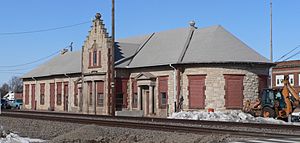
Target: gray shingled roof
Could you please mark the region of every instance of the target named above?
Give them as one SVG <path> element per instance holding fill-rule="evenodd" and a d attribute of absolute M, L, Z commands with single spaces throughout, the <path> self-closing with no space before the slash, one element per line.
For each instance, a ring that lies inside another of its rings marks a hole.
<path fill-rule="evenodd" d="M 201 63 L 228 63 L 232 62 L 247 63 L 270 63 L 270 61 L 249 47 L 233 35 L 227 31 L 221 26 L 212 26 L 207 28 L 195 29 L 191 34 L 192 27 L 172 30 L 155 33 L 153 35 L 140 49 L 132 59 L 126 61 L 117 67 L 135 68 L 140 67 L 144 67 L 174 64 Z M 147 39 L 146 36 L 141 36 L 137 39 L 131 38 L 130 37 L 129 42 L 135 41 L 135 43 L 139 43 L 136 41 L 143 41 L 139 39 Z M 134 48 L 126 46 L 127 47 L 118 47 L 124 50 L 127 48 Z M 126 43 L 126 38 L 121 41 Z"/>
<path fill-rule="evenodd" d="M 187 39 L 188 39 L 189 29 L 190 28 L 180 28 L 182 29 L 178 29 L 160 32 L 159 33 L 155 33 L 151 38 L 138 53 L 132 60 L 132 61 L 129 65 L 129 67 L 137 67 L 163 65 L 169 64 L 176 63 L 179 57 Z"/>
<path fill-rule="evenodd" d="M 81 73 L 81 51 L 78 51 L 74 52 L 68 52 L 62 55 L 58 55 L 53 58 L 47 62 L 41 65 L 29 72 L 22 76 L 22 78 L 42 77 L 54 75 L 70 74 L 77 73 Z"/>
<path fill-rule="evenodd" d="M 215 26 L 202 29 L 197 29 L 195 30 L 188 48 L 181 63 L 214 63 L 223 62 L 221 63 L 228 62 L 249 62 L 264 63 L 268 63 L 269 60 L 262 56 L 252 49 L 245 44 L 230 33 L 220 26 Z"/>
<path fill-rule="evenodd" d="M 220 26 L 214 26 L 205 28 L 197 29 L 193 27 L 183 28 L 171 30 L 149 34 L 144 36 L 132 37 L 124 39 L 118 39 L 115 45 L 115 64 L 117 68 L 129 68 L 146 67 L 173 64 L 204 63 L 229 63 L 233 62 L 244 63 L 263 63 L 270 64 L 270 61 L 249 47 L 230 33 Z M 76 52 L 69 52 L 63 55 L 59 55 L 44 64 L 41 65 L 23 76 L 23 78 L 39 77 L 63 74 L 77 73 L 81 73 L 81 51 Z"/>

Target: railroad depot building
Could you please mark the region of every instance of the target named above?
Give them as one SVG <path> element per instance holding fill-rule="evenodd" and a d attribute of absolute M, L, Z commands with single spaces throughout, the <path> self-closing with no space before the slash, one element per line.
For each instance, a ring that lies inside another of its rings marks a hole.
<path fill-rule="evenodd" d="M 186 110 L 206 110 L 211 107 L 217 110 L 224 110 L 241 109 L 245 100 L 257 98 L 260 90 L 266 86 L 269 68 L 272 64 L 267 59 L 256 52 L 227 31 L 221 26 L 214 26 L 203 28 L 196 28 L 195 23 L 191 22 L 189 27 L 157 32 L 142 36 L 116 40 L 115 45 L 115 61 L 116 77 L 115 81 L 116 97 L 116 110 L 120 113 L 140 113 L 144 116 L 148 116 L 165 117 L 179 109 Z M 108 62 L 109 48 L 112 43 L 101 19 L 101 15 L 98 13 L 93 21 L 93 25 L 83 46 L 81 51 L 67 52 L 59 55 L 29 72 L 23 76 L 24 88 L 24 97 L 25 109 L 75 112 L 87 114 L 109 114 L 111 106 L 108 95 Z"/>

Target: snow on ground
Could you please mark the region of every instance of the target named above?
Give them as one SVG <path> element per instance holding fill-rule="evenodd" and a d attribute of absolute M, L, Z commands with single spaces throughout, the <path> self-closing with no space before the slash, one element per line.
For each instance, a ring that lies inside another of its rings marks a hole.
<path fill-rule="evenodd" d="M 37 143 L 46 142 L 45 140 L 37 139 L 33 139 L 21 137 L 16 134 L 12 133 L 9 134 L 5 137 L 7 138 L 0 138 L 0 143 Z"/>
<path fill-rule="evenodd" d="M 300 125 L 300 123 L 288 123 L 281 120 L 279 120 L 271 118 L 255 117 L 247 113 L 245 113 L 241 111 L 229 111 L 225 112 L 217 111 L 213 112 L 195 111 L 188 112 L 182 111 L 183 112 L 174 113 L 168 118 L 179 119 L 183 119 L 198 120 L 217 121 L 237 122 L 252 123 L 260 123 L 279 124 L 287 124 Z"/>

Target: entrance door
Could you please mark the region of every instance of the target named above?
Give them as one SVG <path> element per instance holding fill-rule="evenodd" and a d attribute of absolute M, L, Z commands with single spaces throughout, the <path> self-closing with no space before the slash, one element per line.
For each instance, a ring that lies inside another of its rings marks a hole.
<path fill-rule="evenodd" d="M 31 105 L 32 109 L 31 107 L 32 110 L 36 110 L 36 106 L 35 93 L 35 84 L 32 84 L 31 87 Z"/>
<path fill-rule="evenodd" d="M 54 83 L 50 83 L 50 110 L 53 111 L 54 111 L 55 107 L 55 84 Z"/>
<path fill-rule="evenodd" d="M 68 111 L 68 83 L 65 83 L 64 86 L 64 111 Z"/>
<path fill-rule="evenodd" d="M 244 75 L 224 75 L 225 79 L 225 107 L 228 109 L 241 109 L 243 106 L 243 97 L 244 99 L 243 90 L 243 81 Z"/>
<path fill-rule="evenodd" d="M 148 115 L 149 113 L 149 90 L 145 90 L 144 94 L 145 100 L 145 114 Z"/>
<path fill-rule="evenodd" d="M 123 103 L 123 94 L 122 93 L 118 93 L 116 96 L 116 110 L 118 111 L 122 111 Z"/>

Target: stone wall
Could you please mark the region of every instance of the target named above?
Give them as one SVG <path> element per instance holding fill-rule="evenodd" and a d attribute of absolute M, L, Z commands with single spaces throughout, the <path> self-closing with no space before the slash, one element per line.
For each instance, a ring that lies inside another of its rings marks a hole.
<path fill-rule="evenodd" d="M 36 109 L 39 110 L 49 110 L 50 108 L 50 83 L 55 83 L 55 111 L 64 111 L 64 88 L 63 84 L 64 82 L 68 82 L 68 111 L 71 112 L 78 112 L 79 110 L 79 106 L 75 106 L 74 103 L 74 83 L 77 79 L 78 81 L 79 76 L 75 76 L 77 77 L 69 77 L 71 78 L 65 77 L 45 78 L 41 79 L 29 80 L 24 79 L 23 84 L 23 108 L 27 109 L 31 109 L 32 108 L 32 104 L 31 103 L 32 99 L 31 95 L 32 93 L 31 88 L 31 84 L 35 84 L 35 93 Z M 62 82 L 62 103 L 61 105 L 57 105 L 57 82 Z M 44 105 L 41 105 L 40 102 L 40 85 L 41 83 L 45 83 L 45 94 Z M 28 84 L 29 84 L 29 103 L 27 106 L 25 103 L 25 85 Z"/>
<path fill-rule="evenodd" d="M 266 67 L 261 69 L 257 68 L 254 71 L 253 68 L 241 67 L 235 67 L 225 66 L 223 67 L 201 67 L 187 68 L 184 70 L 183 77 L 182 88 L 184 100 L 183 106 L 184 110 L 189 110 L 189 104 L 188 93 L 189 95 L 188 86 L 188 80 L 187 76 L 189 75 L 193 75 L 202 74 L 206 75 L 206 81 L 205 79 L 206 88 L 205 93 L 206 97 L 205 104 L 205 109 L 212 108 L 216 110 L 225 110 L 225 91 L 224 86 L 225 88 L 225 83 L 224 74 L 241 74 L 245 75 L 244 78 L 243 83 L 244 89 L 243 93 L 244 97 L 244 101 L 248 99 L 252 100 L 258 97 L 258 75 L 266 75 L 267 73 Z"/>

